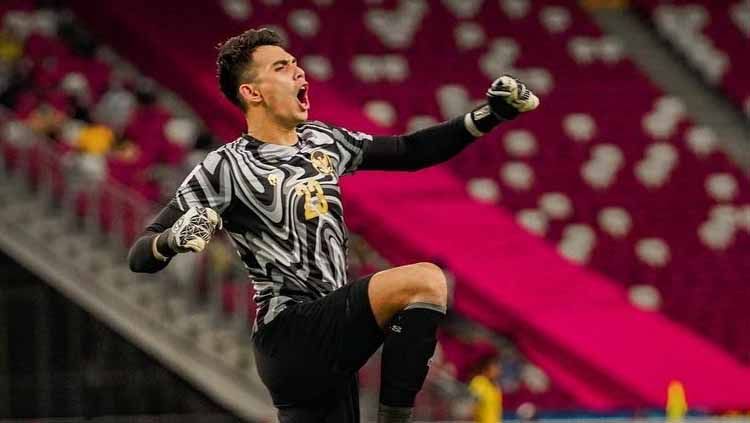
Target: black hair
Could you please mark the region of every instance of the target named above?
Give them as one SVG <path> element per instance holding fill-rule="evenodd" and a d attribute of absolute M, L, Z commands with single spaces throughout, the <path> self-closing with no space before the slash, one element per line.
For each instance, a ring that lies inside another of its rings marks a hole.
<path fill-rule="evenodd" d="M 265 28 L 248 30 L 239 35 L 230 38 L 216 47 L 219 51 L 217 61 L 217 75 L 221 91 L 229 101 L 244 111 L 246 110 L 246 105 L 239 94 L 239 86 L 251 80 L 250 70 L 252 63 L 252 54 L 256 48 L 264 45 L 279 46 L 283 44 L 282 38 L 275 31 Z"/>

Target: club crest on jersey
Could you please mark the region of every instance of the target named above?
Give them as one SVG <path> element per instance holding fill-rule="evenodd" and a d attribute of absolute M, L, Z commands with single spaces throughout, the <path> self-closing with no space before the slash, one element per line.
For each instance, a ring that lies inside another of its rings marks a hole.
<path fill-rule="evenodd" d="M 314 168 L 320 173 L 327 175 L 333 173 L 333 168 L 329 156 L 324 152 L 320 150 L 312 151 L 311 158 L 311 162 Z"/>
<path fill-rule="evenodd" d="M 275 186 L 277 185 L 279 181 L 279 178 L 276 174 L 272 174 L 267 177 L 267 179 L 268 181 L 271 186 Z"/>

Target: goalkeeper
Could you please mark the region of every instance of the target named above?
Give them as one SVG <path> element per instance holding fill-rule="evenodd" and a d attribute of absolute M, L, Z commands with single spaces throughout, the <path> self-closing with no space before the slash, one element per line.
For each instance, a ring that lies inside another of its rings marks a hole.
<path fill-rule="evenodd" d="M 507 75 L 496 79 L 487 91 L 487 103 L 458 118 L 407 135 L 384 137 L 373 136 L 322 123 L 308 121 L 310 87 L 295 58 L 282 48 L 278 34 L 263 28 L 234 36 L 221 45 L 217 62 L 220 89 L 244 114 L 248 132 L 212 152 L 186 178 L 172 199 L 130 249 L 129 264 L 134 272 L 158 272 L 178 253 L 202 251 L 216 229 L 224 227 L 246 267 L 256 292 L 257 314 L 253 329 L 253 343 L 259 375 L 270 392 L 281 422 L 359 422 L 357 371 L 382 344 L 383 348 L 378 422 L 409 422 L 416 394 L 421 390 L 436 343 L 435 331 L 446 310 L 447 291 L 445 277 L 439 268 L 429 262 L 397 267 L 349 283 L 346 277 L 346 233 L 338 178 L 356 170 L 418 170 L 447 160 L 500 123 L 539 106 L 537 98 L 524 84 Z"/>

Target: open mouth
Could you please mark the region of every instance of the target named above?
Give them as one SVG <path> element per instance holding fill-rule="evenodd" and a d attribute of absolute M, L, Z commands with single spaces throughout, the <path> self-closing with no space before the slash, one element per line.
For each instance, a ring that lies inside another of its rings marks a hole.
<path fill-rule="evenodd" d="M 308 96 L 309 88 L 309 84 L 303 84 L 299 89 L 296 97 L 298 102 L 303 110 L 308 110 L 310 106 Z"/>

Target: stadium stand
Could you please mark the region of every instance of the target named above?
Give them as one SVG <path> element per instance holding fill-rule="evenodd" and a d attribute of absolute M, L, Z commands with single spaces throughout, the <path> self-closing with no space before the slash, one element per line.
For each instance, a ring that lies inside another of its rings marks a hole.
<path fill-rule="evenodd" d="M 463 283 L 457 294 L 456 308 L 498 331 L 498 320 L 509 323 L 512 315 L 538 330 L 550 321 L 549 309 L 560 305 L 538 300 L 539 292 L 561 292 L 567 272 L 592 283 L 582 307 L 590 313 L 593 299 L 621 298 L 626 314 L 634 311 L 625 292 L 594 275 L 579 276 L 579 267 L 560 264 L 542 246 L 532 261 L 549 263 L 547 272 L 530 275 L 531 262 L 497 256 L 511 245 L 538 248 L 526 233 L 519 233 L 500 209 L 493 216 L 484 205 L 468 203 L 463 184 L 483 187 L 496 187 L 504 207 L 515 213 L 538 206 L 541 194 L 561 192 L 543 201 L 554 215 L 563 216 L 566 196 L 574 213 L 549 225 L 548 238 L 556 243 L 567 235 L 559 248 L 576 262 L 585 262 L 628 285 L 647 282 L 660 289 L 664 312 L 692 329 L 686 330 L 647 312 L 638 315 L 649 329 L 624 328 L 626 320 L 607 320 L 596 333 L 622 331 L 634 342 L 645 334 L 673 341 L 671 348 L 703 352 L 713 363 L 712 376 L 745 373 L 738 361 L 702 339 L 710 338 L 737 356 L 739 351 L 719 333 L 738 332 L 703 330 L 695 320 L 720 325 L 738 325 L 741 292 L 718 293 L 736 318 L 695 319 L 690 302 L 706 298 L 665 279 L 675 263 L 692 262 L 687 251 L 704 251 L 705 265 L 720 259 L 729 274 L 737 274 L 738 263 L 703 246 L 697 235 L 699 223 L 708 220 L 709 194 L 744 205 L 745 181 L 720 152 L 703 159 L 691 149 L 712 151 L 710 133 L 681 118 L 680 102 L 665 98 L 623 58 L 617 42 L 603 37 L 580 9 L 559 3 L 511 1 L 481 4 L 481 11 L 452 1 L 440 5 L 418 1 L 390 2 L 382 7 L 320 1 L 301 8 L 270 2 L 264 8 L 244 9 L 243 2 L 226 2 L 226 10 L 182 11 L 178 23 L 136 1 L 127 11 L 74 7 L 89 24 L 128 57 L 153 74 L 171 74 L 163 83 L 186 97 L 212 130 L 227 140 L 241 131 L 235 112 L 216 92 L 209 57 L 193 53 L 209 50 L 216 41 L 256 23 L 281 28 L 316 84 L 312 87 L 315 117 L 373 132 L 398 131 L 458 113 L 479 98 L 498 62 L 526 80 L 543 95 L 544 111 L 521 122 L 538 142 L 538 154 L 524 160 L 507 160 L 497 140 L 522 127 L 512 124 L 446 167 L 411 176 L 360 175 L 344 186 L 349 199 L 350 226 L 361 232 L 395 264 L 425 256 L 442 258 Z M 614 390 L 607 383 L 589 391 L 594 376 L 582 384 L 538 355 L 535 360 L 582 403 L 601 408 L 645 402 L 662 403 L 663 393 L 632 380 Z M 608 377 L 623 378 L 623 362 L 638 361 L 643 377 L 651 372 L 677 373 L 658 360 L 647 366 L 619 344 L 620 354 L 609 351 L 593 372 L 615 365 Z M 461 227 L 463 236 L 473 231 L 492 230 L 491 254 L 466 247 L 463 254 L 447 253 L 457 249 L 456 240 L 444 234 Z M 494 306 L 464 305 L 458 299 L 476 289 L 490 295 Z M 387 241 L 366 226 L 374 215 L 390 228 Z M 515 154 L 528 154 L 528 136 L 508 142 Z M 139 33 L 115 33 L 102 15 L 117 21 L 120 28 L 139 28 Z M 599 229 L 599 211 L 603 225 L 628 235 L 623 242 Z M 398 204 L 400 222 L 388 219 L 384 204 Z M 512 281 L 529 281 L 527 303 Z M 464 52 L 446 48 L 444 54 L 434 55 L 435 46 L 455 46 L 457 36 Z M 582 332 L 566 353 L 582 354 Z M 455 216 L 478 216 L 467 233 L 467 222 L 454 223 Z M 707 239 L 716 239 L 721 223 L 706 226 Z M 675 219 L 674 209 L 698 209 L 685 219 Z M 524 344 L 524 330 L 514 334 L 526 354 L 535 348 Z M 555 326 L 555 336 L 572 336 L 569 321 L 566 328 Z M 490 50 L 469 48 L 478 39 L 488 40 Z M 201 34 L 184 33 L 178 28 L 201 25 Z M 180 73 L 171 72 L 167 63 L 186 64 Z M 392 233 L 398 233 L 407 241 L 393 246 Z M 503 25 L 490 25 L 489 16 L 502 16 Z M 707 407 L 723 407 L 704 393 Z M 415 239 L 425 233 L 441 234 L 438 239 Z M 680 137 L 686 130 L 692 135 L 687 147 Z M 554 63 L 554 70 L 535 67 L 541 62 Z M 501 269 L 523 267 L 522 275 Z M 362 21 L 341 19 L 345 16 L 362 16 Z M 423 205 L 428 198 L 437 204 L 427 209 Z M 379 128 L 366 121 L 366 116 L 380 123 Z M 705 379 L 690 386 L 710 385 Z M 498 292 L 486 290 L 499 283 Z M 533 285 L 545 279 L 550 285 Z M 569 308 L 577 301 L 567 297 Z M 675 347 L 683 342 L 691 347 Z"/>
<path fill-rule="evenodd" d="M 544 114 L 536 114 L 488 139 L 451 164 L 459 177 L 466 178 L 470 192 L 490 201 L 501 195 L 499 204 L 513 211 L 521 222 L 556 244 L 565 256 L 586 263 L 627 285 L 656 285 L 665 313 L 718 343 L 745 362 L 750 335 L 737 335 L 734 329 L 744 323 L 741 298 L 750 301 L 750 293 L 733 274 L 741 275 L 742 260 L 727 258 L 740 253 L 747 238 L 747 182 L 740 172 L 716 148 L 716 141 L 710 129 L 692 125 L 678 100 L 662 96 L 624 57 L 619 43 L 602 35 L 582 10 L 549 2 L 523 7 L 524 1 L 482 6 L 482 10 L 436 7 L 423 17 L 425 2 L 406 2 L 389 12 L 352 5 L 329 12 L 323 4 L 316 9 L 269 8 L 266 15 L 253 15 L 255 22 L 279 22 L 278 14 L 287 14 L 286 32 L 293 50 L 299 50 L 311 76 L 347 93 L 346 101 L 364 105 L 362 112 L 390 131 L 401 131 L 458 114 L 478 99 L 490 76 L 509 68 L 544 96 Z M 377 26 L 381 15 L 415 16 L 414 23 L 403 17 L 404 28 L 386 32 L 373 29 L 333 44 L 333 27 L 320 20 L 336 19 L 337 14 L 361 14 L 367 25 Z M 679 273 L 686 260 L 702 268 L 726 268 L 727 286 L 738 286 L 716 293 L 725 308 L 702 308 L 704 292 L 685 289 L 696 272 Z M 632 113 L 613 113 L 602 107 L 602 99 L 616 99 L 617 107 L 627 107 Z M 431 45 L 457 46 L 442 55 L 432 55 Z M 491 26 L 486 18 L 506 15 L 507 25 Z M 516 37 L 526 25 L 535 25 L 534 37 Z M 674 220 L 673 208 L 689 209 L 691 214 Z M 420 96 L 401 88 L 403 83 L 420 87 Z M 386 34 L 403 33 L 404 40 L 381 39 Z M 240 30 L 242 26 L 224 16 L 215 17 Z M 478 40 L 491 40 L 488 51 L 478 48 Z M 350 51 L 359 46 L 354 56 L 338 54 L 341 49 Z M 735 318 L 726 320 L 715 314 L 728 312 Z M 196 73 L 208 63 L 195 63 Z M 191 80 L 206 79 L 198 73 Z M 694 251 L 703 253 L 696 262 Z M 572 109 L 569 98 L 577 99 Z"/>
<path fill-rule="evenodd" d="M 346 185 L 351 228 L 360 232 L 394 264 L 436 256 L 457 274 L 456 309 L 495 332 L 509 333 L 552 381 L 545 398 L 527 389 L 510 398 L 512 405 L 528 400 L 549 407 L 581 406 L 604 410 L 625 406 L 661 405 L 666 385 L 676 374 L 685 374 L 692 401 L 715 411 L 746 406 L 747 388 L 738 381 L 750 373 L 750 335 L 740 329 L 750 323 L 743 308 L 750 298 L 745 282 L 750 206 L 746 176 L 719 151 L 710 129 L 692 125 L 678 99 L 664 97 L 624 56 L 618 42 L 601 34 L 582 10 L 566 2 L 397 1 L 374 6 L 318 0 L 301 8 L 265 1 L 266 8 L 243 9 L 244 1 L 228 1 L 208 11 L 184 11 L 176 20 L 159 13 L 176 5 L 168 0 L 157 7 L 137 0 L 127 9 L 104 10 L 81 1 L 70 2 L 89 26 L 135 63 L 190 102 L 209 128 L 225 140 L 233 139 L 242 129 L 240 117 L 215 89 L 212 44 L 251 25 L 270 23 L 282 30 L 314 84 L 312 99 L 317 118 L 373 132 L 402 132 L 457 115 L 476 102 L 492 77 L 508 70 L 526 81 L 542 97 L 543 111 L 507 125 L 446 166 L 417 175 L 359 175 Z M 161 168 L 181 164 L 198 135 L 195 127 L 177 142 L 164 133 L 166 127 L 185 129 L 185 121 L 170 124 L 171 113 L 155 104 L 148 85 L 111 85 L 112 66 L 89 52 L 79 57 L 55 39 L 36 34 L 29 41 L 36 86 L 69 88 L 48 99 L 19 94 L 15 102 L 17 113 L 33 127 L 39 104 L 48 103 L 55 111 L 43 116 L 41 127 L 61 126 L 59 114 L 75 115 L 79 96 L 102 104 L 107 94 L 133 106 L 131 121 L 109 122 L 112 135 L 99 128 L 56 128 L 47 135 L 65 134 L 91 149 L 81 167 L 135 188 L 150 200 L 160 200 L 162 190 L 152 176 Z M 457 368 L 471 355 L 454 338 L 444 337 L 445 356 Z M 243 296 L 243 284 L 231 283 L 224 286 L 223 305 L 230 313 Z M 574 264 L 563 261 L 528 234 L 542 237 Z M 120 160 L 101 160 L 102 153 L 112 148 L 124 150 Z M 456 253 L 455 230 L 468 238 L 461 253 Z M 33 60 L 52 55 L 59 59 L 52 69 Z M 697 359 L 707 364 L 703 372 L 687 374 Z M 602 273 L 606 278 L 581 270 L 580 264 Z M 206 28 L 198 32 L 181 32 L 184 26 Z M 371 221 L 380 221 L 389 231 L 372 228 Z M 683 359 L 673 357 L 674 350 L 689 351 Z M 89 129 L 94 142 L 84 141 L 83 129 Z M 401 210 L 397 220 L 388 214 L 394 206 Z M 727 387 L 721 396 L 713 392 L 717 384 Z M 361 16 L 363 20 L 350 22 L 341 16 Z M 69 154 L 70 147 L 61 142 L 61 154 Z M 401 245 L 393 246 L 393 233 L 398 233 Z M 631 289 L 627 292 L 610 281 L 616 281 Z M 670 323 L 661 313 L 689 329 Z M 472 222 L 454 221 L 470 215 Z M 644 343 L 654 350 L 638 351 Z"/>

